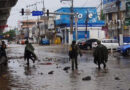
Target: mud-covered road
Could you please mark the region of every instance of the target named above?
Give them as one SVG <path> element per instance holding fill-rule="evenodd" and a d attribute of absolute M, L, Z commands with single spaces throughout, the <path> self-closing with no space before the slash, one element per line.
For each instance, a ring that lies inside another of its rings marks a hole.
<path fill-rule="evenodd" d="M 113 53 L 115 55 L 109 54 L 109 59 L 107 63 L 107 69 L 103 69 L 100 71 L 98 71 L 97 67 L 98 66 L 93 63 L 92 51 L 81 51 L 83 52 L 83 56 L 78 58 L 79 69 L 74 71 L 74 73 L 71 69 L 71 68 L 67 70 L 62 70 L 66 67 L 71 67 L 71 64 L 68 57 L 68 46 L 64 45 L 57 45 L 59 46 L 54 45 L 48 46 L 44 46 L 34 45 L 35 49 L 35 53 L 37 54 L 39 60 L 37 60 L 34 64 L 30 59 L 30 66 L 26 66 L 26 60 L 25 62 L 23 57 L 24 51 L 24 45 L 10 45 L 10 48 L 8 48 L 8 59 L 9 57 L 8 66 L 6 67 L 0 67 L 0 90 L 130 90 L 130 57 L 124 57 L 117 53 Z M 83 80 L 81 79 L 85 77 L 87 76 L 90 78 L 87 80 Z M 47 73 L 52 72 L 51 75 Z"/>

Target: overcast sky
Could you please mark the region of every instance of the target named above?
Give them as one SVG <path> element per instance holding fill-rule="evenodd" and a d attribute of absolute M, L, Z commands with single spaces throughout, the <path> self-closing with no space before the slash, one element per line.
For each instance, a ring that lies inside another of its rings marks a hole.
<path fill-rule="evenodd" d="M 36 9 L 36 5 L 33 5 L 34 4 L 37 2 L 40 2 L 38 3 L 37 4 L 37 8 L 38 10 L 42 10 L 43 4 L 43 0 L 18 0 L 17 4 L 12 8 L 10 16 L 8 19 L 8 23 L 7 21 L 8 26 L 10 26 L 14 28 L 14 27 L 18 27 L 18 23 L 19 21 L 25 19 L 23 20 L 27 19 L 26 15 L 22 16 L 19 12 L 21 11 L 21 7 L 22 8 L 26 9 L 28 5 L 32 5 L 34 6 L 30 6 L 29 8 L 31 11 Z M 67 1 L 65 1 L 61 3 L 60 0 L 44 0 L 44 4 L 46 9 L 48 9 L 52 12 L 60 8 L 61 7 L 69 7 L 71 6 L 71 2 Z M 99 5 L 101 0 L 74 0 L 74 7 L 97 7 Z M 35 18 L 37 17 L 32 17 L 30 14 L 29 19 Z"/>

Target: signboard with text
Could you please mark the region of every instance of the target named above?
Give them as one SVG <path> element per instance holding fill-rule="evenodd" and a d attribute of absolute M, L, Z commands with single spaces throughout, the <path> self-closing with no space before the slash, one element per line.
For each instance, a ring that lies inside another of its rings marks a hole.
<path fill-rule="evenodd" d="M 43 11 L 32 11 L 32 16 L 41 16 L 45 13 Z"/>
<path fill-rule="evenodd" d="M 118 7 L 116 5 L 116 1 L 118 0 L 103 0 L 103 13 L 117 12 L 118 11 Z M 125 2 L 126 4 L 125 0 L 121 0 L 120 7 L 120 11 L 124 11 L 126 8 Z"/>
<path fill-rule="evenodd" d="M 78 13 L 78 22 L 77 20 L 78 27 L 87 27 L 85 26 L 92 27 L 100 27 L 104 25 L 105 24 L 104 21 L 102 21 L 98 19 L 97 10 L 95 7 L 77 7 L 73 9 L 74 11 L 74 13 Z M 67 25 L 65 26 L 70 27 L 70 15 L 61 15 L 59 19 L 57 20 L 56 21 L 56 25 L 61 25 L 59 24 Z M 57 12 L 62 13 L 62 12 L 66 13 L 70 13 L 70 8 L 66 7 L 62 8 L 61 8 L 56 11 Z M 87 18 L 88 22 L 86 24 L 86 20 Z M 74 23 L 75 26 L 75 20 L 73 21 Z"/>

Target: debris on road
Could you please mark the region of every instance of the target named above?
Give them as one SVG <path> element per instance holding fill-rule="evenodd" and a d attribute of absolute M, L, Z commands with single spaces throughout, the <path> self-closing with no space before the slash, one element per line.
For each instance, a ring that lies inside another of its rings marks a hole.
<path fill-rule="evenodd" d="M 63 71 L 64 70 L 66 71 L 70 69 L 69 65 L 68 67 L 64 67 Z"/>
<path fill-rule="evenodd" d="M 115 80 L 120 80 L 120 78 L 119 77 L 115 77 Z"/>
<path fill-rule="evenodd" d="M 50 71 L 50 72 L 47 73 L 49 74 L 53 74 L 54 71 Z"/>
<path fill-rule="evenodd" d="M 52 63 L 48 62 L 46 63 L 39 63 L 42 65 L 52 65 Z"/>
<path fill-rule="evenodd" d="M 84 81 L 90 81 L 91 80 L 91 76 L 87 76 L 81 79 Z"/>

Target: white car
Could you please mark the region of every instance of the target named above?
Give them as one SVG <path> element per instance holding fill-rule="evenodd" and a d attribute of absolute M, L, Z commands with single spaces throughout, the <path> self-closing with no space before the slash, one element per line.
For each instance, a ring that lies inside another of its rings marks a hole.
<path fill-rule="evenodd" d="M 102 44 L 108 48 L 106 49 L 117 49 L 119 47 L 118 40 L 114 39 L 103 39 L 102 41 L 101 39 L 101 44 Z"/>

